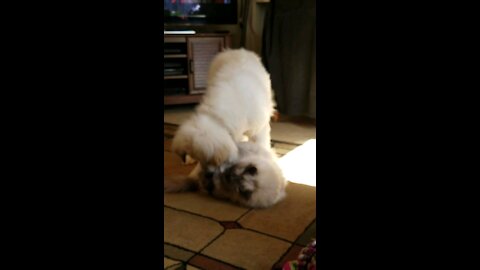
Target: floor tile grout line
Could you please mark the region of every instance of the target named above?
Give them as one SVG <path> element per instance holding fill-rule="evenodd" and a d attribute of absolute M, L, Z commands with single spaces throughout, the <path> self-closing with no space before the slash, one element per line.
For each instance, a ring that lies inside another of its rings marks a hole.
<path fill-rule="evenodd" d="M 177 270 L 180 268 L 172 268 L 175 267 L 179 267 L 177 266 L 183 267 L 183 263 L 182 262 L 180 263 L 171 265 L 166 268 L 164 268 L 164 270 L 168 270 L 172 269 L 173 270 L 173 269 Z"/>
<path fill-rule="evenodd" d="M 227 229 L 223 228 L 223 231 L 209 242 L 198 252 L 199 254 L 209 246 L 226 232 L 226 230 Z"/>
<path fill-rule="evenodd" d="M 176 263 L 167 267 L 168 268 L 164 268 L 165 270 L 167 269 L 171 269 L 170 267 L 182 265 L 185 263 L 184 261 L 176 258 L 174 258 L 170 256 L 164 254 L 164 258 L 165 257 L 172 260 L 178 261 L 178 263 Z"/>
<path fill-rule="evenodd" d="M 242 226 L 241 228 L 235 228 L 238 229 L 243 229 L 249 231 L 269 237 L 289 243 L 290 245 L 295 244 L 291 241 L 283 238 L 258 231 L 248 228 L 246 228 Z M 191 260 L 194 256 L 199 254 L 204 255 L 204 254 L 200 253 L 214 242 L 221 236 L 224 234 L 227 229 L 223 228 L 223 231 L 208 243 L 201 249 L 198 252 L 189 250 L 181 247 L 181 249 L 195 253 L 195 255 L 190 258 L 187 262 Z M 174 210 L 176 210 L 190 214 L 194 213 L 189 212 L 185 210 L 173 208 L 174 207 L 167 206 L 163 206 Z M 193 214 L 198 216 L 206 218 L 217 222 L 219 223 L 221 222 L 217 220 L 209 217 L 202 216 L 202 215 L 195 214 Z M 178 246 L 165 241 L 163 242 L 176 247 L 180 247 Z M 253 209 L 249 209 L 246 213 L 251 212 L 249 211 Z M 221 224 L 220 225 L 223 227 Z"/>
<path fill-rule="evenodd" d="M 294 243 L 293 241 L 282 238 L 278 236 L 272 235 L 259 231 L 249 228 L 245 227 L 240 223 L 240 219 L 242 218 L 249 213 L 250 213 L 255 209 L 251 208 L 245 213 L 241 216 L 234 222 L 237 222 L 241 227 L 241 229 L 249 230 L 250 231 L 261 234 L 267 236 L 272 237 L 278 240 L 286 241 L 290 243 Z M 300 235 L 299 237 L 307 230 L 305 229 Z M 308 227 L 313 223 L 310 223 L 307 228 L 308 230 Z"/>
<path fill-rule="evenodd" d="M 201 215 L 201 214 L 190 212 L 187 210 L 180 209 L 170 206 L 164 204 L 164 207 L 170 208 L 170 209 L 179 211 L 187 213 L 201 217 L 206 218 L 210 220 L 218 222 L 223 227 L 220 222 L 222 222 L 214 218 L 206 216 Z M 228 221 L 227 219 L 226 221 Z M 248 210 L 247 211 L 248 213 Z"/>
<path fill-rule="evenodd" d="M 210 259 L 227 265 L 235 268 L 239 270 L 246 270 L 246 269 L 232 264 L 212 257 L 204 254 L 199 254 L 197 255 L 201 255 Z"/>
<path fill-rule="evenodd" d="M 248 228 L 244 227 L 241 223 L 240 225 L 243 227 L 238 229 L 243 229 L 247 230 L 267 236 L 274 238 L 278 240 L 286 241 L 290 243 L 294 243 L 291 240 L 285 239 L 278 236 L 273 235 L 263 232 Z M 213 221 L 220 223 L 220 227 L 221 225 L 223 227 L 220 222 L 222 222 L 213 218 L 206 216 L 201 215 L 197 213 L 193 213 L 186 210 L 180 209 L 179 209 L 166 205 L 163 206 L 166 207 L 170 209 L 175 210 L 186 213 L 201 217 L 206 218 Z M 253 209 L 250 209 L 246 212 L 248 212 Z M 304 229 L 304 231 L 302 233 L 306 231 Z M 234 221 L 237 222 L 238 220 Z"/>
<path fill-rule="evenodd" d="M 201 252 L 215 241 L 221 236 L 224 234 L 227 229 L 224 228 L 222 232 L 208 243 L 201 249 L 198 252 L 189 250 L 183 247 L 178 246 L 178 245 L 163 241 L 166 243 L 172 246 L 177 247 L 186 251 L 193 252 L 195 255 L 190 258 L 187 262 L 197 255 L 201 254 L 206 256 L 207 255 L 201 253 Z M 262 232 L 247 228 L 244 228 L 242 225 L 242 228 L 235 228 L 238 229 L 242 229 L 266 236 L 269 237 L 286 242 L 292 246 L 296 244 L 298 245 L 298 244 L 289 240 L 279 237 L 272 235 L 267 234 Z M 280 258 L 285 255 L 286 254 L 281 254 Z"/>
<path fill-rule="evenodd" d="M 293 249 L 295 245 L 299 245 L 298 244 L 292 243 L 288 249 L 283 253 L 275 263 L 273 266 L 274 266 L 281 263 L 281 262 L 289 252 Z"/>
<path fill-rule="evenodd" d="M 166 244 L 173 247 L 186 251 L 196 254 L 196 251 L 190 250 L 184 247 L 179 246 L 176 244 L 168 242 L 164 240 L 164 244 Z"/>
<path fill-rule="evenodd" d="M 224 261 L 217 258 L 212 257 L 208 255 L 201 253 L 204 250 L 214 242 L 221 236 L 225 233 L 226 229 L 224 229 L 218 236 L 213 239 L 208 243 L 199 251 L 194 255 L 200 255 L 208 258 L 215 261 L 231 266 L 237 269 L 243 270 L 245 269 L 240 267 Z M 195 256 L 194 256 L 188 260 L 187 263 L 191 261 Z"/>
<path fill-rule="evenodd" d="M 227 229 L 225 229 L 221 223 L 221 222 L 215 219 L 208 217 L 207 217 L 200 215 L 197 214 L 198 216 L 210 219 L 211 220 L 216 221 L 223 228 L 222 232 L 215 237 L 210 241 L 202 248 L 197 252 L 195 252 L 195 255 L 190 258 L 187 262 L 188 262 L 196 255 L 200 254 L 205 256 L 207 256 L 201 253 L 204 250 L 214 242 L 220 237 L 224 234 Z M 166 206 L 164 204 L 164 207 L 170 208 L 174 210 L 178 210 L 183 212 L 193 214 L 189 212 L 188 211 L 176 209 L 172 207 Z M 237 268 L 238 268 L 238 266 L 234 266 Z M 247 213 L 249 211 L 248 209 Z M 223 262 L 222 260 L 221 262 Z M 242 269 L 241 267 L 240 269 Z"/>
<path fill-rule="evenodd" d="M 252 211 L 252 208 L 249 208 L 251 209 L 247 209 L 249 210 L 247 211 L 235 220 L 236 223 L 239 223 L 239 220 L 244 217 L 244 216 Z"/>
<path fill-rule="evenodd" d="M 167 242 L 164 239 L 164 246 L 165 244 L 178 249 L 192 253 L 194 254 L 189 258 L 186 260 L 175 258 L 174 258 L 171 256 L 166 256 L 172 259 L 179 260 L 185 263 L 186 264 L 188 264 L 189 261 L 198 254 L 196 251 L 190 250 L 184 247 L 179 246 L 175 244 Z"/>
<path fill-rule="evenodd" d="M 195 267 L 196 268 L 200 269 L 201 270 L 210 270 L 202 267 L 199 267 L 199 266 L 186 263 L 186 266 L 190 265 Z"/>
<path fill-rule="evenodd" d="M 298 236 L 294 242 L 294 243 L 298 243 L 297 242 L 307 231 L 316 221 L 316 216 L 313 221 L 308 224 L 310 225 L 307 225 L 303 232 Z M 316 233 L 316 230 L 315 231 Z"/>
<path fill-rule="evenodd" d="M 273 235 L 263 232 L 248 228 L 242 226 L 242 230 L 243 229 L 260 234 L 268 237 L 275 238 L 275 239 L 290 243 L 290 244 L 293 243 L 292 241 L 282 238 L 278 236 Z"/>
<path fill-rule="evenodd" d="M 163 254 L 163 256 L 169 259 L 179 261 L 183 261 L 183 260 L 176 258 L 173 257 L 169 255 Z"/>
<path fill-rule="evenodd" d="M 184 261 L 180 259 L 174 258 L 170 256 L 165 256 L 167 257 L 174 260 L 179 260 L 186 263 L 187 264 L 197 255 L 199 255 L 204 256 L 208 258 L 228 265 L 239 269 L 245 269 L 227 262 L 221 260 L 210 256 L 205 254 L 200 253 L 204 248 L 197 252 L 197 251 L 190 250 L 184 247 L 182 247 L 172 243 L 164 241 L 164 245 L 165 244 L 190 252 L 195 254 L 187 260 L 185 261 Z M 224 230 L 219 236 L 223 234 L 226 230 L 224 228 Z M 215 238 L 212 242 L 216 240 Z"/>
<path fill-rule="evenodd" d="M 297 238 L 292 244 L 288 250 L 283 254 L 275 264 L 276 265 L 281 263 L 281 262 L 288 253 L 296 246 L 304 247 L 304 245 L 299 243 L 298 242 L 298 241 L 306 232 L 316 221 L 316 217 L 306 228 Z"/>
<path fill-rule="evenodd" d="M 209 256 L 205 254 L 201 253 L 204 250 L 209 246 L 212 244 L 219 238 L 223 235 L 224 235 L 227 230 L 228 229 L 224 229 L 222 233 L 221 233 L 216 237 L 209 242 L 209 243 L 205 245 L 205 247 L 201 249 L 198 253 L 199 254 L 218 261 L 226 263 L 226 262 L 220 260 Z M 243 229 L 249 231 L 256 232 L 254 233 L 262 234 L 265 236 L 272 236 L 264 234 L 260 232 L 248 229 L 249 228 L 236 228 L 239 229 Z M 291 245 L 290 246 L 287 250 L 288 251 L 290 250 L 293 245 L 295 245 L 295 243 L 291 243 L 293 242 L 287 240 L 286 242 Z M 283 239 L 277 238 L 278 237 L 274 237 L 272 237 L 277 239 L 278 240 L 282 240 L 286 241 Z M 280 260 L 286 253 L 280 256 L 279 259 Z M 226 264 L 228 264 L 238 268 L 238 266 L 233 265 L 229 263 Z M 271 266 L 273 268 L 277 262 L 275 262 L 275 264 Z M 194 256 L 189 260 L 190 261 Z M 245 268 L 241 268 L 239 269 L 243 269 Z"/>
<path fill-rule="evenodd" d="M 316 217 L 306 228 L 296 239 L 285 253 L 281 255 L 277 262 L 276 261 L 275 265 L 282 263 L 281 262 L 284 258 L 294 247 L 294 246 L 298 246 L 302 247 L 305 245 L 298 243 L 298 241 L 306 232 L 316 221 Z"/>

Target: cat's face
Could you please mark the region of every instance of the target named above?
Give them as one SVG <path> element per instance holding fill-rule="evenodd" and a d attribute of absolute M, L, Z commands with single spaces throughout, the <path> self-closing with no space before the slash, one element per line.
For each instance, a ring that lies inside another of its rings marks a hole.
<path fill-rule="evenodd" d="M 247 167 L 243 168 L 237 165 L 228 166 L 223 172 L 218 168 L 207 167 L 203 170 L 200 183 L 203 190 L 207 191 L 210 195 L 218 198 L 227 199 L 245 204 L 244 202 L 248 202 L 257 187 L 256 180 L 257 182 L 256 176 L 258 172 L 257 168 L 252 164 Z"/>
<path fill-rule="evenodd" d="M 201 178 L 201 187 L 211 195 L 218 198 L 227 199 L 249 207 L 267 207 L 277 202 L 285 196 L 284 190 L 286 183 L 277 165 L 273 161 L 262 159 L 251 158 L 226 166 L 223 171 L 219 168 L 204 168 Z"/>

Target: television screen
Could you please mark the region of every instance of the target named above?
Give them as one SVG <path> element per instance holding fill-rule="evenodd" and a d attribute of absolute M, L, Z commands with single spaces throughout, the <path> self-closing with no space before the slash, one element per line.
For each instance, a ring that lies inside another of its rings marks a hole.
<path fill-rule="evenodd" d="M 207 24 L 237 24 L 237 0 L 164 0 L 164 15 L 165 25 L 192 24 L 196 25 Z"/>

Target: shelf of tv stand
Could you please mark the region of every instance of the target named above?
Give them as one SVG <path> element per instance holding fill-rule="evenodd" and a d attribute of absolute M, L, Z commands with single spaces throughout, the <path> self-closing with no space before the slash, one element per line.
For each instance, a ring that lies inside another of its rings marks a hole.
<path fill-rule="evenodd" d="M 201 94 L 191 94 L 189 95 L 178 95 L 164 96 L 164 105 L 172 105 L 194 103 L 199 103 L 203 95 Z"/>
<path fill-rule="evenodd" d="M 165 53 L 164 58 L 185 58 L 188 56 L 185 54 L 166 54 Z"/>
<path fill-rule="evenodd" d="M 188 79 L 188 75 L 167 75 L 169 76 L 164 76 L 164 80 L 173 79 Z"/>

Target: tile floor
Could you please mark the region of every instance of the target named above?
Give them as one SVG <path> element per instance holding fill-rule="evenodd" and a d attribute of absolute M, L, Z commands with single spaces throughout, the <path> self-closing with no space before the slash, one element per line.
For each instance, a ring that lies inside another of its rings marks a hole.
<path fill-rule="evenodd" d="M 290 182 L 287 187 L 287 198 L 269 209 L 249 209 L 193 192 L 173 194 L 165 194 L 164 201 L 164 269 L 249 269 L 253 270 L 279 269 L 285 261 L 295 259 L 301 248 L 315 237 L 316 211 L 315 197 L 316 193 L 315 187 Z M 188 174 L 194 165 L 182 165 L 180 158 L 170 151 L 171 139 L 178 126 L 165 124 L 164 149 L 164 176 L 179 174 Z M 299 145 L 272 141 L 278 156 L 282 156 Z"/>

